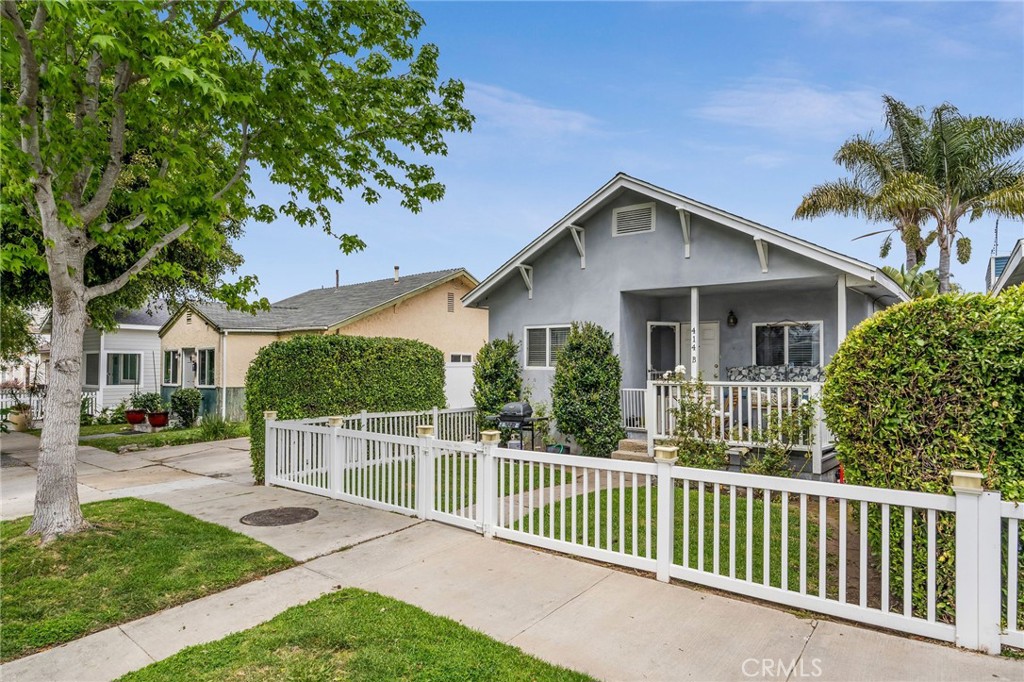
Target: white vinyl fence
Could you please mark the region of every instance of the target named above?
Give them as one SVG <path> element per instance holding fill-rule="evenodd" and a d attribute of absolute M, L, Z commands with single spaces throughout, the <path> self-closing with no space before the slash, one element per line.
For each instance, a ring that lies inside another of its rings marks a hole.
<path fill-rule="evenodd" d="M 43 419 L 45 415 L 45 391 L 30 392 L 20 391 L 16 392 L 8 391 L 0 391 L 0 408 L 8 408 L 18 404 L 28 404 L 31 409 L 31 416 L 33 420 Z M 89 414 L 94 416 L 98 413 L 97 394 L 96 390 L 83 390 L 82 397 L 86 404 L 86 409 Z"/>
<path fill-rule="evenodd" d="M 416 437 L 349 428 L 355 418 L 333 418 L 326 424 L 275 421 L 270 414 L 266 423 L 266 482 L 373 507 L 440 521 L 500 538 L 653 573 L 663 582 L 674 578 L 806 610 L 950 642 L 968 648 L 999 654 L 1001 645 L 1024 647 L 1024 611 L 1021 607 L 1022 506 L 1001 501 L 999 492 L 982 492 L 978 475 L 955 476 L 952 496 L 677 467 L 673 448 L 659 448 L 656 462 L 622 461 L 499 448 L 490 431 L 484 443 L 433 438 L 431 425 L 420 424 Z M 938 564 L 951 554 L 941 548 L 955 541 L 955 604 L 942 603 L 950 573 Z M 404 428 L 407 415 L 375 423 Z"/>

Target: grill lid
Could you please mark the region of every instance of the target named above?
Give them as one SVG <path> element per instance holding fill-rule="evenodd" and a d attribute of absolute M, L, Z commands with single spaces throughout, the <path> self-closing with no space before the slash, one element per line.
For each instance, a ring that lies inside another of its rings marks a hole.
<path fill-rule="evenodd" d="M 531 405 L 527 402 L 511 402 L 503 406 L 499 415 L 501 420 L 521 420 L 532 416 L 533 412 Z"/>

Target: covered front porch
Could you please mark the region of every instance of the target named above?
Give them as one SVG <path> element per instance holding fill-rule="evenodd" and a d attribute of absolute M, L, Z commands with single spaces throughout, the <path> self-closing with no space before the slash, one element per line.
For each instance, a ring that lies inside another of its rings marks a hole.
<path fill-rule="evenodd" d="M 774 281 L 628 291 L 621 293 L 620 357 L 623 369 L 622 409 L 623 427 L 631 437 L 653 442 L 671 437 L 674 425 L 672 416 L 678 384 L 664 381 L 666 373 L 682 367 L 688 380 L 700 376 L 717 417 L 717 436 L 734 448 L 756 448 L 773 415 L 777 419 L 806 403 L 815 405 L 814 426 L 792 449 L 809 455 L 807 472 L 820 479 L 835 468 L 832 437 L 822 419 L 819 401 L 825 367 L 851 327 L 849 320 L 860 321 L 874 312 L 874 300 L 849 282 L 846 275 Z"/>

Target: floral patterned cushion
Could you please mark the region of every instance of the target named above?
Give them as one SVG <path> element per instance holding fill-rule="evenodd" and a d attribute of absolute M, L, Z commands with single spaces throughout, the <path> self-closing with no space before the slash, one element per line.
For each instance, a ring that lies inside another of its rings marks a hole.
<path fill-rule="evenodd" d="M 756 365 L 737 367 L 731 367 L 726 370 L 729 381 L 766 382 L 793 381 L 798 382 L 820 382 L 824 380 L 824 369 L 819 366 L 797 366 L 791 364 L 787 365 L 763 366 Z"/>

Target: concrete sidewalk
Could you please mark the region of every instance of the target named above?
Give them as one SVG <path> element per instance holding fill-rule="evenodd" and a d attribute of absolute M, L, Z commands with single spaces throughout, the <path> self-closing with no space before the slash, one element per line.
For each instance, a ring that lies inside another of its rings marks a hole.
<path fill-rule="evenodd" d="M 246 532 L 298 558 L 318 557 L 295 568 L 0 666 L 3 680 L 108 680 L 171 655 L 186 646 L 215 640 L 265 621 L 283 610 L 340 587 L 354 586 L 388 595 L 458 621 L 541 658 L 609 680 L 744 680 L 748 679 L 887 680 L 1024 680 L 1024 663 L 838 623 L 797 616 L 784 611 L 538 551 L 445 526 L 285 490 L 258 488 L 209 479 L 209 485 L 146 494 L 188 513 Z M 321 512 L 316 520 L 270 530 L 242 526 L 236 521 L 243 512 L 284 504 L 310 506 Z M 180 454 L 163 458 L 164 465 Z"/>

